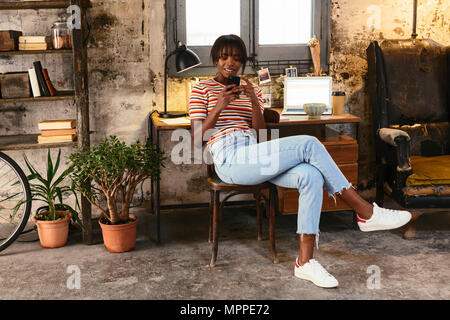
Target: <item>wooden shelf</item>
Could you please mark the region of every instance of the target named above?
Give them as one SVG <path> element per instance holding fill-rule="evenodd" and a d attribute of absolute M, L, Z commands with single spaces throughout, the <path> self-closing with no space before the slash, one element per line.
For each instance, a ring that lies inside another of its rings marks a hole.
<path fill-rule="evenodd" d="M 25 135 L 14 135 L 0 136 L 0 150 L 12 150 L 35 149 L 44 149 L 48 148 L 69 147 L 77 147 L 77 141 L 71 142 L 49 143 L 42 144 L 38 144 L 37 138 L 39 134 L 27 134 Z"/>
<path fill-rule="evenodd" d="M 42 97 L 32 97 L 16 98 L 0 99 L 0 104 L 5 103 L 27 102 L 38 102 L 47 101 L 66 100 L 75 99 L 75 95 L 74 91 L 60 91 L 58 95 L 54 96 Z"/>
<path fill-rule="evenodd" d="M 93 7 L 89 0 L 64 0 L 42 1 L 25 1 L 7 2 L 0 0 L 0 10 L 19 10 L 30 9 L 20 14 L 31 15 L 39 13 L 38 9 L 58 9 L 62 10 L 66 9 L 72 5 L 77 5 L 79 8 L 80 28 L 74 28 L 72 31 L 72 50 L 47 50 L 25 51 L 15 51 L 0 52 L 0 66 L 2 64 L 1 59 L 7 61 L 2 57 L 12 55 L 49 54 L 72 53 L 71 56 L 73 68 L 73 90 L 69 91 L 60 91 L 59 95 L 51 97 L 33 97 L 9 99 L 0 99 L 0 104 L 9 103 L 42 102 L 57 100 L 62 100 L 73 101 L 76 108 L 76 115 L 78 130 L 77 142 L 52 143 L 38 144 L 37 138 L 39 134 L 28 134 L 0 136 L 0 150 L 13 150 L 36 149 L 58 148 L 67 147 L 86 147 L 90 145 L 89 128 L 89 105 L 88 74 L 88 67 L 87 46 L 84 40 L 88 38 L 87 9 Z M 81 209 L 83 221 L 83 242 L 87 244 L 93 244 L 93 239 L 91 212 L 91 206 L 89 202 L 85 197 L 81 197 Z"/>
<path fill-rule="evenodd" d="M 72 49 L 51 49 L 47 50 L 29 50 L 9 51 L 0 51 L 0 56 L 18 55 L 35 54 L 55 54 L 72 53 Z"/>
<path fill-rule="evenodd" d="M 33 9 L 57 9 L 66 8 L 71 5 L 71 0 L 58 0 L 56 1 L 34 1 L 12 2 L 6 2 L 8 3 L 0 2 L 0 10 L 10 10 Z M 92 6 L 89 0 L 81 0 L 82 7 L 90 7 Z"/>

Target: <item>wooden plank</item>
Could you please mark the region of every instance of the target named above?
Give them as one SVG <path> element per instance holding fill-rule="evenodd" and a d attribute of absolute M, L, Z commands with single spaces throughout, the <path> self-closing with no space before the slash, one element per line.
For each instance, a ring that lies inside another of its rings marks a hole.
<path fill-rule="evenodd" d="M 320 118 L 316 119 L 311 119 L 306 116 L 289 116 L 287 120 L 282 120 L 278 123 L 267 123 L 267 128 L 270 129 L 284 127 L 294 126 L 298 129 L 300 125 L 310 126 L 315 125 L 333 124 L 352 123 L 360 123 L 360 118 L 356 116 L 349 114 L 345 114 L 343 115 L 325 115 Z M 190 125 L 170 125 L 160 121 L 161 119 L 159 118 L 157 113 L 153 113 L 152 117 L 156 130 L 167 130 L 183 128 L 188 129 L 190 128 Z M 274 108 L 272 109 L 280 113 L 281 113 L 282 109 L 280 108 Z"/>
<path fill-rule="evenodd" d="M 75 99 L 77 110 L 77 121 L 78 143 L 79 148 L 90 147 L 89 126 L 89 102 L 88 79 L 87 46 L 83 39 L 87 38 L 86 15 L 86 11 L 81 9 L 80 25 L 82 25 L 80 29 L 73 29 L 72 37 L 73 43 L 73 71 L 75 94 Z M 93 244 L 92 221 L 91 205 L 83 195 L 81 198 L 81 206 L 83 225 L 83 242 L 86 244 Z M 71 4 L 80 6 L 82 0 L 70 0 Z"/>
<path fill-rule="evenodd" d="M 325 143 L 325 147 L 336 163 L 350 163 L 357 162 L 358 158 L 358 145 L 355 143 L 351 144 L 341 145 L 332 144 L 326 145 Z"/>
<path fill-rule="evenodd" d="M 48 101 L 63 100 L 67 100 L 74 99 L 75 97 L 74 91 L 59 91 L 58 95 L 54 96 L 44 97 L 32 97 L 18 98 L 0 99 L 0 104 L 5 103 L 27 102 L 37 102 Z"/>
<path fill-rule="evenodd" d="M 66 8 L 71 5 L 71 0 L 56 0 L 54 1 L 34 1 L 12 2 L 0 2 L 0 10 L 13 10 L 34 9 L 55 9 Z M 80 4 L 84 7 L 92 7 L 92 6 L 89 0 L 83 0 Z"/>
<path fill-rule="evenodd" d="M 301 115 L 281 116 L 282 108 L 271 108 L 280 114 L 280 123 L 267 123 L 268 128 L 281 126 L 298 125 L 307 125 L 328 124 L 351 123 L 360 123 L 360 118 L 356 116 L 350 114 L 336 115 L 323 115 L 319 118 L 310 118 L 306 115 Z"/>
<path fill-rule="evenodd" d="M 330 154 L 335 162 L 339 164 L 346 163 L 356 163 L 358 160 L 358 145 L 356 140 L 348 136 L 335 131 L 329 128 L 326 128 L 325 133 L 325 137 L 319 137 L 319 140 L 323 143 L 327 150 Z"/>
<path fill-rule="evenodd" d="M 37 54 L 55 54 L 72 53 L 72 49 L 50 49 L 46 50 L 29 50 L 9 51 L 0 51 L 0 56 L 18 55 Z"/>
<path fill-rule="evenodd" d="M 29 134 L 25 135 L 20 135 L 0 136 L 0 150 L 12 150 L 35 149 L 45 149 L 49 148 L 70 147 L 76 147 L 76 142 L 49 143 L 43 144 L 38 144 L 37 139 L 38 134 Z"/>
<path fill-rule="evenodd" d="M 298 125 L 303 125 L 308 126 L 329 124 L 352 123 L 360 123 L 360 118 L 356 116 L 348 114 L 347 114 L 337 116 L 333 115 L 322 116 L 320 119 L 309 119 L 308 116 L 291 116 L 289 120 L 282 120 L 278 123 L 267 123 L 267 128 L 270 129 L 293 126 L 298 130 L 301 129 Z M 167 130 L 183 128 L 189 129 L 191 125 L 170 125 L 162 122 L 157 113 L 153 113 L 152 117 L 156 130 Z"/>
<path fill-rule="evenodd" d="M 183 124 L 173 125 L 167 124 L 161 121 L 163 119 L 159 117 L 157 113 L 154 113 L 150 116 L 152 116 L 153 122 L 156 129 L 157 130 L 166 130 L 185 129 L 190 129 L 192 125 L 188 124 Z"/>
<path fill-rule="evenodd" d="M 11 10 L 32 9 L 50 9 L 65 8 L 69 6 L 71 1 L 67 0 L 60 0 L 58 1 L 30 1 L 18 2 L 0 3 L 0 10 L 13 9 Z"/>

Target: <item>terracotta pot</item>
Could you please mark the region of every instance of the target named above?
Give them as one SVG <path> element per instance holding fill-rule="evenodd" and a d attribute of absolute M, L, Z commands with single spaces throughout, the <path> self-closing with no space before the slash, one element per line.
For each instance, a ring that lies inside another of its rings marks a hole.
<path fill-rule="evenodd" d="M 40 242 L 42 247 L 47 248 L 56 248 L 64 246 L 66 244 L 68 237 L 69 226 L 70 220 L 72 216 L 70 212 L 66 211 L 58 211 L 57 209 L 56 214 L 65 216 L 65 218 L 52 221 L 37 220 L 34 216 L 32 219 L 37 226 Z"/>
<path fill-rule="evenodd" d="M 135 249 L 136 237 L 137 225 L 138 219 L 134 215 L 130 214 L 130 218 L 135 219 L 135 220 L 129 223 L 116 225 L 111 225 L 103 224 L 100 218 L 99 222 L 102 232 L 104 244 L 107 250 L 112 253 L 119 253 L 129 251 Z"/>

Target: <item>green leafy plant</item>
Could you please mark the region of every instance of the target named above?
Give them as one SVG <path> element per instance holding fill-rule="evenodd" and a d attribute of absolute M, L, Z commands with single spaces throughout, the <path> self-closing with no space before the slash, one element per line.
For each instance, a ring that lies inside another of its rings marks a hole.
<path fill-rule="evenodd" d="M 100 209 L 104 218 L 112 224 L 126 223 L 129 219 L 129 210 L 133 197 L 134 192 L 139 183 L 150 177 L 159 178 L 160 168 L 164 159 L 163 152 L 154 150 L 149 140 L 144 145 L 139 142 L 129 145 L 121 141 L 115 136 L 111 136 L 107 139 L 103 139 L 99 145 L 85 148 L 69 156 L 74 169 L 71 173 L 71 177 L 75 184 L 76 189 L 82 193 L 90 203 Z M 106 198 L 106 208 L 102 207 L 101 194 Z"/>
<path fill-rule="evenodd" d="M 30 173 L 26 178 L 29 182 L 32 196 L 29 200 L 21 199 L 16 205 L 13 211 L 15 215 L 20 206 L 29 201 L 42 201 L 46 203 L 49 209 L 49 213 L 47 214 L 40 213 L 36 215 L 36 219 L 41 220 L 56 220 L 63 217 L 56 214 L 56 210 L 65 210 L 72 213 L 72 219 L 82 227 L 82 223 L 78 215 L 77 211 L 73 209 L 70 205 L 63 203 L 63 194 L 70 193 L 75 196 L 77 210 L 81 209 L 80 208 L 74 184 L 73 182 L 69 185 L 63 185 L 64 179 L 69 176 L 74 167 L 70 166 L 63 171 L 58 177 L 57 172 L 59 168 L 61 155 L 61 149 L 59 149 L 58 155 L 55 163 L 53 163 L 50 153 L 50 149 L 48 149 L 47 164 L 47 170 L 45 175 L 41 175 L 33 166 L 24 154 L 24 159 Z"/>

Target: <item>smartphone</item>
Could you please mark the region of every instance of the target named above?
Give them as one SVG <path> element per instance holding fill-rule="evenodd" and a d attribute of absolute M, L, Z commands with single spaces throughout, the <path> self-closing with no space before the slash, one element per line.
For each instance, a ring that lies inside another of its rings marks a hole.
<path fill-rule="evenodd" d="M 240 84 L 240 77 L 238 76 L 229 76 L 227 79 L 227 85 L 236 84 L 238 87 Z"/>

